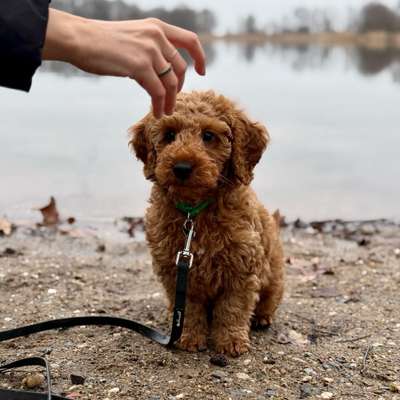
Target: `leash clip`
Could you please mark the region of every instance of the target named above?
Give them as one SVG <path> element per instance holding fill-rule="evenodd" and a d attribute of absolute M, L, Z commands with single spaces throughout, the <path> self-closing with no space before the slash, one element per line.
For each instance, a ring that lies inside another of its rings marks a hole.
<path fill-rule="evenodd" d="M 184 250 L 178 252 L 177 254 L 176 261 L 176 265 L 178 265 L 181 260 L 181 258 L 185 258 L 189 260 L 189 263 L 188 268 L 190 269 L 192 265 L 193 261 L 193 254 L 190 250 L 191 243 L 193 238 L 195 234 L 194 227 L 194 222 L 190 215 L 189 213 L 183 225 L 183 229 L 186 236 L 185 247 L 184 245 Z"/>

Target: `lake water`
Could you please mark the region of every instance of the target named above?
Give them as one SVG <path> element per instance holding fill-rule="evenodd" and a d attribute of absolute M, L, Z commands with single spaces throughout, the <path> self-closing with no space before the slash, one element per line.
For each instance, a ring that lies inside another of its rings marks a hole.
<path fill-rule="evenodd" d="M 306 47 L 297 48 L 264 46 L 258 47 L 219 43 L 208 49 L 209 61 L 207 77 L 199 77 L 190 69 L 187 75 L 185 90 L 213 89 L 234 99 L 254 118 L 266 124 L 272 137 L 272 144 L 257 167 L 253 185 L 264 203 L 271 209 L 279 208 L 289 219 L 300 217 L 307 220 L 333 218 L 359 219 L 384 217 L 400 219 L 400 57 L 397 53 L 369 52 L 353 49 Z M 55 64 L 46 66 L 37 74 L 30 94 L 0 88 L 0 214 L 15 218 L 38 218 L 32 208 L 46 203 L 50 195 L 56 196 L 62 214 L 86 221 L 108 219 L 126 215 L 143 215 L 151 185 L 143 178 L 141 166 L 130 153 L 127 146 L 127 128 L 144 115 L 149 108 L 149 98 L 134 82 L 127 79 L 92 77 Z"/>

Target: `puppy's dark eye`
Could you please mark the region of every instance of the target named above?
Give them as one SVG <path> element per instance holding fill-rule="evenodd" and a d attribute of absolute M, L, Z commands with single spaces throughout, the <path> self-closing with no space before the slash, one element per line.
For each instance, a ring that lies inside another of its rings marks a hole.
<path fill-rule="evenodd" d="M 203 131 L 202 138 L 205 143 L 208 143 L 214 140 L 215 136 L 215 134 L 209 131 L 205 131 L 204 133 Z"/>
<path fill-rule="evenodd" d="M 164 138 L 167 143 L 170 143 L 174 141 L 176 136 L 176 133 L 172 130 L 167 130 L 164 135 Z"/>

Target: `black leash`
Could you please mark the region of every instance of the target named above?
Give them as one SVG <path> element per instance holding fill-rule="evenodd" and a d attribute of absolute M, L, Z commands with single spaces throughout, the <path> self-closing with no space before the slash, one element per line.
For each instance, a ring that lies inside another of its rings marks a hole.
<path fill-rule="evenodd" d="M 170 347 L 180 338 L 183 329 L 186 300 L 187 279 L 193 260 L 193 255 L 190 251 L 190 247 L 194 234 L 194 224 L 189 214 L 184 224 L 184 229 L 186 236 L 185 248 L 177 254 L 176 262 L 177 272 L 175 302 L 173 314 L 171 331 L 169 335 L 165 335 L 154 329 L 132 320 L 111 316 L 87 316 L 66 318 L 51 320 L 4 331 L 0 332 L 0 342 L 41 332 L 56 329 L 62 329 L 80 326 L 96 325 L 97 326 L 114 326 L 124 328 L 138 333 L 164 346 Z M 47 389 L 47 393 L 41 393 L 26 391 L 7 389 L 0 389 L 0 400 L 68 400 L 67 398 L 52 394 L 51 387 L 51 377 L 49 364 L 45 358 L 39 357 L 32 357 L 0 365 L 0 374 L 13 369 L 28 366 L 40 366 L 46 369 Z"/>

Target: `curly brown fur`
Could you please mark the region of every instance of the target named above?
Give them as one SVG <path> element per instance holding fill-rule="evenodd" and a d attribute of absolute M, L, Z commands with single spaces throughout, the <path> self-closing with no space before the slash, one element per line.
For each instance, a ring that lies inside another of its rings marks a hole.
<path fill-rule="evenodd" d="M 184 243 L 182 228 L 185 217 L 176 207 L 176 202 L 181 201 L 194 205 L 210 197 L 215 201 L 195 219 L 196 237 L 192 244 L 195 260 L 189 275 L 185 327 L 180 343 L 181 347 L 190 351 L 205 350 L 210 332 L 216 351 L 238 356 L 250 348 L 249 332 L 252 319 L 259 325 L 266 326 L 270 324 L 283 295 L 283 253 L 279 236 L 279 215 L 271 216 L 259 201 L 249 185 L 253 177 L 253 171 L 267 145 L 269 138 L 267 131 L 262 125 L 252 122 L 226 98 L 210 91 L 179 94 L 174 114 L 157 121 L 150 113 L 131 129 L 131 143 L 137 156 L 144 164 L 144 175 L 154 182 L 146 217 L 146 233 L 153 260 L 153 269 L 163 284 L 171 309 L 174 300 L 176 275 L 175 258 Z M 194 169 L 189 178 L 183 181 L 175 176 L 172 169 L 177 162 L 190 162 Z M 206 131 L 214 133 L 212 140 L 204 142 L 203 135 Z"/>

